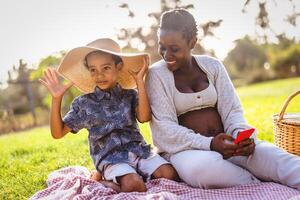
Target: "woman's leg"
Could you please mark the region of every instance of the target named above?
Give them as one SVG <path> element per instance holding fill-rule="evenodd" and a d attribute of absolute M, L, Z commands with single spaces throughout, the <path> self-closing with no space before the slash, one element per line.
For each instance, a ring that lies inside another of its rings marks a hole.
<path fill-rule="evenodd" d="M 222 155 L 216 152 L 212 151 L 190 150 L 185 151 L 174 154 L 170 157 L 171 164 L 174 166 L 180 177 L 184 181 L 188 184 L 194 187 L 198 187 L 207 189 L 210 188 L 219 188 L 230 187 L 238 185 L 252 183 L 256 183 L 261 182 L 246 170 L 228 161 L 223 159 Z"/>
<path fill-rule="evenodd" d="M 241 156 L 231 158 L 230 161 L 247 169 L 253 174 L 257 177 L 263 180 L 268 181 L 272 181 L 281 183 L 300 190 L 300 157 L 288 153 L 279 148 L 272 144 L 267 142 L 261 142 L 257 141 L 256 144 L 255 150 L 253 154 L 247 157 Z"/>

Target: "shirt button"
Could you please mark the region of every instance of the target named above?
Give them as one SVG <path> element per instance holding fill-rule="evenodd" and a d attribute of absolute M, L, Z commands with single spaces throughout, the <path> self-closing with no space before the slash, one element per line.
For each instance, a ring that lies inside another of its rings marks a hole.
<path fill-rule="evenodd" d="M 199 99 L 202 97 L 199 95 L 196 97 Z"/>

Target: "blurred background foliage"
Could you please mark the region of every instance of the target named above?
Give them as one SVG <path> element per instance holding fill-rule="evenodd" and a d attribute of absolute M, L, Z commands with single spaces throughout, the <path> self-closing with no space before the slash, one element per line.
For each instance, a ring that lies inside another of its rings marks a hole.
<path fill-rule="evenodd" d="M 264 81 L 292 77 L 296 77 L 300 75 L 300 49 L 299 40 L 287 36 L 284 32 L 280 33 L 276 33 L 270 25 L 269 13 L 273 10 L 268 10 L 266 5 L 277 1 L 273 1 L 245 0 L 243 9 L 240 12 L 247 12 L 248 5 L 252 2 L 257 3 L 259 8 L 256 16 L 253 20 L 255 21 L 257 34 L 255 38 L 246 35 L 246 36 L 235 41 L 234 47 L 223 61 L 236 87 Z M 29 66 L 20 58 L 19 66 L 15 66 L 9 72 L 8 87 L 0 89 L 0 134 L 28 128 L 49 123 L 48 114 L 51 101 L 51 97 L 43 86 L 36 81 L 42 76 L 44 70 L 48 67 L 56 68 L 65 54 L 65 49 L 59 52 L 41 59 L 38 66 Z M 161 11 L 149 13 L 148 17 L 152 19 L 153 23 L 150 27 L 125 27 L 117 32 L 118 40 L 124 43 L 123 51 L 128 52 L 145 51 L 150 54 L 152 63 L 160 59 L 160 57 L 157 52 L 158 47 L 157 40 L 157 31 L 159 24 L 159 18 L 163 12 L 175 8 L 184 8 L 190 10 L 194 9 L 193 4 L 184 4 L 179 0 L 160 0 Z M 193 53 L 198 54 L 205 54 L 215 56 L 214 50 L 209 49 L 205 49 L 202 44 L 203 39 L 207 37 L 215 37 L 214 32 L 218 27 L 222 26 L 223 19 L 219 19 L 214 21 L 208 21 L 202 24 L 199 24 L 198 41 Z M 300 14 L 295 11 L 295 6 L 293 0 L 284 0 L 292 7 L 292 11 L 285 16 L 285 22 L 297 28 L 297 19 Z M 67 111 L 73 98 L 81 94 L 74 86 L 65 94 L 63 102 L 63 113 Z M 128 13 L 128 20 L 135 18 L 135 14 L 127 3 L 122 3 L 118 6 L 125 12 Z M 277 41 L 271 41 L 269 37 L 270 32 L 276 37 Z"/>

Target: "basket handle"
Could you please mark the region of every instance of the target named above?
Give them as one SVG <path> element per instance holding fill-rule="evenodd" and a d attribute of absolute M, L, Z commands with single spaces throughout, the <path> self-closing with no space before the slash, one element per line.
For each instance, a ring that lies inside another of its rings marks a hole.
<path fill-rule="evenodd" d="M 299 94 L 300 94 L 300 90 L 299 90 L 295 92 L 290 95 L 285 102 L 284 105 L 281 110 L 278 121 L 281 121 L 282 120 L 285 113 L 287 107 L 289 103 L 293 98 Z"/>

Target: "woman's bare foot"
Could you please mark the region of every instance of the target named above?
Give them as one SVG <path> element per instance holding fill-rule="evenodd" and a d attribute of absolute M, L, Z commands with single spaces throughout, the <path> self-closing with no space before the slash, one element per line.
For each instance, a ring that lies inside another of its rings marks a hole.
<path fill-rule="evenodd" d="M 91 179 L 98 182 L 102 184 L 106 187 L 110 188 L 116 191 L 116 192 L 120 192 L 121 191 L 120 186 L 112 181 L 109 181 L 103 180 L 102 174 L 95 170 L 92 170 L 91 173 L 90 179 Z"/>

